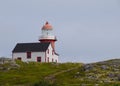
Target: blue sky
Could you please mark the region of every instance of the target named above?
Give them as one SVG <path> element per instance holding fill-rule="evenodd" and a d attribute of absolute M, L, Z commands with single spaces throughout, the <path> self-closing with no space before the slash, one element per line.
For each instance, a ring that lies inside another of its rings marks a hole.
<path fill-rule="evenodd" d="M 53 27 L 58 40 L 56 43 L 56 49 L 57 51 L 60 55 L 60 62 L 93 62 L 110 59 L 115 58 L 120 58 L 120 1 L 118 0 L 0 0 L 0 56 L 2 56 L 11 57 L 12 55 L 11 50 L 15 47 L 16 43 L 31 42 L 38 42 L 38 38 L 41 34 L 41 28 L 46 21 L 50 21 L 49 22 Z"/>

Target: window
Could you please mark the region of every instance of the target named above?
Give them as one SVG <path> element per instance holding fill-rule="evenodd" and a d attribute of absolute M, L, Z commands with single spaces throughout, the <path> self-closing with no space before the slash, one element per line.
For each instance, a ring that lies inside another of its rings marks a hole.
<path fill-rule="evenodd" d="M 49 48 L 47 52 L 49 55 Z"/>
<path fill-rule="evenodd" d="M 54 50 L 52 50 L 52 55 L 54 55 Z"/>
<path fill-rule="evenodd" d="M 37 57 L 37 62 L 41 62 L 41 57 Z"/>
<path fill-rule="evenodd" d="M 31 57 L 31 52 L 27 52 L 27 58 L 30 59 Z"/>
<path fill-rule="evenodd" d="M 48 58 L 48 63 L 49 61 L 49 56 Z"/>
<path fill-rule="evenodd" d="M 21 61 L 21 57 L 16 58 Z"/>
<path fill-rule="evenodd" d="M 52 57 L 52 62 L 54 62 L 54 59 Z"/>
<path fill-rule="evenodd" d="M 45 58 L 45 63 L 46 61 L 46 56 Z"/>
<path fill-rule="evenodd" d="M 56 62 L 57 64 L 57 59 Z"/>

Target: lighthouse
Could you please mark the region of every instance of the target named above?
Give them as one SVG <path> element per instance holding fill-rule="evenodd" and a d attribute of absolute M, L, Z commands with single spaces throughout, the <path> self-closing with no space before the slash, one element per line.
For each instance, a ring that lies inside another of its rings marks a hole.
<path fill-rule="evenodd" d="M 17 59 L 22 61 L 25 62 L 31 62 L 29 61 L 36 62 L 47 62 L 45 63 L 52 62 L 58 62 L 58 56 L 60 56 L 56 53 L 55 48 L 55 43 L 57 40 L 54 34 L 53 33 L 53 28 L 47 21 L 44 26 L 43 24 L 42 30 L 41 28 L 42 33 L 39 39 L 40 42 L 28 43 L 17 43 L 15 47 L 12 52 L 12 56 L 13 60 Z"/>
<path fill-rule="evenodd" d="M 39 39 L 39 40 L 41 43 L 50 42 L 54 52 L 55 52 L 55 42 L 57 41 L 56 37 L 53 33 L 53 29 L 52 25 L 50 25 L 47 21 L 44 26 L 43 24 L 42 30 L 41 28 L 42 32 L 42 34 Z"/>

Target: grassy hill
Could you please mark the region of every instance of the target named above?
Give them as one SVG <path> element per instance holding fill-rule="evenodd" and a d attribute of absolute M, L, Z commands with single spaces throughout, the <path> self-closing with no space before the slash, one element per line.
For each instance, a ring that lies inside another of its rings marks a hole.
<path fill-rule="evenodd" d="M 58 83 L 62 83 L 58 86 L 120 86 L 120 59 L 114 59 L 116 60 L 112 60 L 101 62 L 89 64 L 85 64 L 78 68 L 69 72 L 66 72 L 60 75 L 58 75 L 54 78 L 56 78 L 56 81 L 54 82 Z"/>
<path fill-rule="evenodd" d="M 62 64 L 50 63 L 38 63 L 32 62 L 26 63 L 18 61 L 16 63 L 20 66 L 16 66 L 16 65 L 12 63 L 0 64 L 0 86 L 3 85 L 3 86 L 8 85 L 8 86 L 11 85 L 9 86 L 17 85 L 24 86 L 28 85 L 26 86 L 34 85 L 35 83 L 39 83 L 41 81 L 47 76 L 51 74 L 52 74 L 62 71 L 72 68 L 77 67 L 82 64 L 74 63 L 66 63 Z"/>
<path fill-rule="evenodd" d="M 76 63 L 38 63 L 32 62 L 26 63 L 18 61 L 15 62 L 18 64 L 13 63 L 10 63 L 0 64 L 0 86 L 107 86 L 120 86 L 120 59 L 113 59 L 115 60 L 111 60 L 102 62 L 88 64 Z"/>

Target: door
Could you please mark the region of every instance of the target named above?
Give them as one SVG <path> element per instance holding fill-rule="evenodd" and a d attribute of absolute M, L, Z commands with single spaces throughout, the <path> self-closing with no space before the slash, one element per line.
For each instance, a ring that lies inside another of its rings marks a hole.
<path fill-rule="evenodd" d="M 37 62 L 41 62 L 41 57 L 37 57 Z"/>

